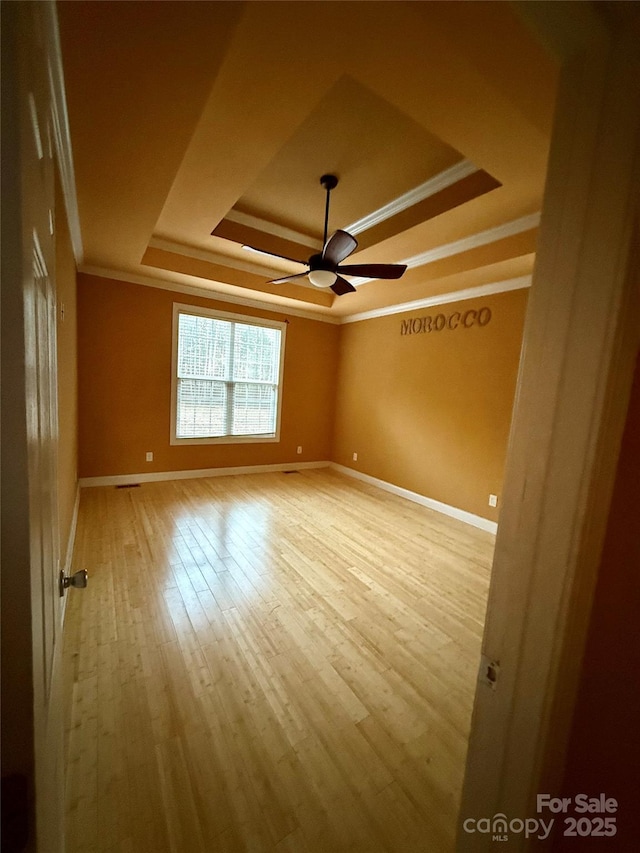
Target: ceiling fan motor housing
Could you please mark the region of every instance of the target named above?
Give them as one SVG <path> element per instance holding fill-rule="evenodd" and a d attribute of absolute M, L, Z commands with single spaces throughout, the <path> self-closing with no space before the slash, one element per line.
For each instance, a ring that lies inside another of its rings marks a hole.
<path fill-rule="evenodd" d="M 335 272 L 337 265 L 333 263 L 329 260 L 323 257 L 321 253 L 311 255 L 308 262 L 310 270 L 326 270 Z"/>

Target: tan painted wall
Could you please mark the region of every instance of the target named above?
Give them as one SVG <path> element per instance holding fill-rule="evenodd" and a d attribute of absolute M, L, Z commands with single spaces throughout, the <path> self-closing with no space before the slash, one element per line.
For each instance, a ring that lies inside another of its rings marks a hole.
<path fill-rule="evenodd" d="M 57 315 L 57 337 L 59 432 L 58 453 L 58 502 L 61 562 L 65 562 L 73 519 L 77 490 L 78 426 L 76 274 L 75 263 L 61 189 L 56 174 L 56 271 Z"/>
<path fill-rule="evenodd" d="M 499 513 L 488 506 L 489 493 L 500 494 L 519 361 L 527 292 L 522 290 L 342 326 L 334 444 L 335 462 L 404 488 L 495 521 Z M 462 315 L 457 329 L 401 335 L 402 322 L 443 313 L 447 318 L 457 312 Z M 484 327 L 461 328 L 464 313 L 487 306 L 493 314 Z M 352 453 L 357 452 L 358 462 L 352 461 Z"/>
<path fill-rule="evenodd" d="M 339 333 L 338 326 L 276 312 L 264 311 L 139 285 L 78 274 L 78 349 L 80 418 L 79 475 L 85 477 L 322 460 L 330 460 Z M 281 439 L 279 443 L 170 446 L 170 417 L 172 306 L 175 301 L 249 315 L 289 321 L 286 339 Z M 154 462 L 145 462 L 146 451 L 154 451 Z M 296 453 L 297 445 L 304 447 L 301 456 Z"/>
<path fill-rule="evenodd" d="M 247 308 L 153 288 L 82 274 L 78 276 L 78 345 L 80 418 L 79 476 L 84 477 L 305 461 L 332 460 L 386 481 L 496 521 L 498 512 L 488 507 L 488 493 L 500 493 L 526 304 L 526 290 L 405 314 L 339 326 L 288 316 L 281 443 L 173 446 L 169 445 L 172 305 L 176 301 L 280 319 L 287 315 Z M 442 313 L 446 316 L 478 310 L 484 306 L 493 312 L 489 324 L 422 334 L 401 335 L 402 321 Z M 151 449 L 155 460 L 147 464 L 144 454 Z M 303 446 L 303 455 L 296 455 L 296 446 Z M 352 462 L 352 452 L 358 452 L 358 462 Z"/>

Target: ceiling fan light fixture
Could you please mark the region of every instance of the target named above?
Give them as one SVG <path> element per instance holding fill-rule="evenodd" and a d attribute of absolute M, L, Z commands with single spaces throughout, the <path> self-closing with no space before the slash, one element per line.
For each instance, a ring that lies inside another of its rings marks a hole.
<path fill-rule="evenodd" d="M 319 288 L 328 288 L 335 284 L 337 277 L 336 273 L 329 270 L 313 270 L 309 272 L 308 277 L 312 285 Z"/>

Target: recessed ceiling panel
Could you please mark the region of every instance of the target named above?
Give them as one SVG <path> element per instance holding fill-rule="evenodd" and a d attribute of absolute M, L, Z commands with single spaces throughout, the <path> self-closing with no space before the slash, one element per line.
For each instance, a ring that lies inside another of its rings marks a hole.
<path fill-rule="evenodd" d="M 233 210 L 294 230 L 318 239 L 322 237 L 325 194 L 319 182 L 321 174 L 332 173 L 339 177 L 339 185 L 332 194 L 330 229 L 334 230 L 362 218 L 464 159 L 461 154 L 428 132 L 419 124 L 351 77 L 343 75 L 329 91 L 258 178 L 237 202 Z"/>

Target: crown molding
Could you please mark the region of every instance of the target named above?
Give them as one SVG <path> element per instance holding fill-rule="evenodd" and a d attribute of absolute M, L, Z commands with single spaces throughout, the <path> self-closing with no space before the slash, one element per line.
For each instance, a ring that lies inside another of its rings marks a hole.
<path fill-rule="evenodd" d="M 341 323 L 345 324 L 394 315 L 450 303 L 497 294 L 514 290 L 528 288 L 531 284 L 532 276 L 528 275 L 515 278 L 464 289 L 409 302 L 342 317 Z"/>
<path fill-rule="evenodd" d="M 214 301 L 231 303 L 279 314 L 284 314 L 327 323 L 337 325 L 341 322 L 340 318 L 326 314 L 306 310 L 290 304 L 286 297 L 278 297 L 283 301 L 276 304 L 270 302 L 214 291 L 205 287 L 194 285 L 189 285 L 129 272 L 84 264 L 79 266 L 78 272 L 103 278 L 131 283 L 204 298 Z"/>
<path fill-rule="evenodd" d="M 465 252 L 537 227 L 540 221 L 540 211 L 532 214 L 516 219 L 456 241 L 442 245 L 398 262 L 406 265 L 409 269 L 425 265 L 441 259 Z"/>
<path fill-rule="evenodd" d="M 400 304 L 340 317 L 308 311 L 295 306 L 277 305 L 259 300 L 235 296 L 192 285 L 188 285 L 133 273 L 89 265 L 80 265 L 78 272 L 103 278 L 136 284 L 204 298 L 214 301 L 225 302 L 280 314 L 285 314 L 335 325 L 346 324 L 398 314 L 500 293 L 529 287 L 531 283 L 531 275 L 487 284 Z"/>
<path fill-rule="evenodd" d="M 152 237 L 149 242 L 149 247 L 218 265 L 246 272 L 268 278 L 271 270 L 279 271 L 280 267 L 269 267 L 244 261 L 243 259 L 221 254 L 156 237 Z"/>
<path fill-rule="evenodd" d="M 478 171 L 476 167 L 471 161 L 463 160 L 376 210 L 344 228 L 348 232 L 356 235 L 373 227 L 407 209 Z"/>
<path fill-rule="evenodd" d="M 84 254 L 77 198 L 72 148 L 66 99 L 63 68 L 58 24 L 55 3 L 47 3 L 45 14 L 47 29 L 47 64 L 54 142 L 57 156 L 60 177 L 71 241 L 76 264 L 83 264 Z"/>
<path fill-rule="evenodd" d="M 540 221 L 540 212 L 536 212 L 450 243 L 444 244 L 399 262 L 406 265 L 409 269 L 418 267 L 480 247 L 537 227 Z M 264 275 L 264 268 L 241 260 L 231 263 L 229 258 L 206 250 L 201 250 L 155 237 L 148 243 L 151 247 L 181 254 L 190 257 L 229 267 L 236 268 L 255 274 Z M 362 277 L 355 277 L 350 280 L 357 287 L 377 279 Z M 344 230 L 351 231 L 352 225 Z M 468 164 L 469 160 L 462 163 Z"/>
<path fill-rule="evenodd" d="M 477 167 L 470 160 L 463 160 L 431 178 L 425 182 L 358 220 L 344 227 L 345 231 L 355 235 L 359 234 L 407 209 L 478 171 Z M 232 209 L 228 213 L 225 218 L 233 222 L 253 228 L 309 246 L 317 250 L 322 250 L 322 243 L 304 234 L 261 218 Z"/>
<path fill-rule="evenodd" d="M 258 217 L 232 209 L 225 215 L 224 219 L 254 229 L 259 230 L 295 243 L 301 244 L 317 251 L 321 251 L 323 247 L 323 243 L 307 235 Z"/>

